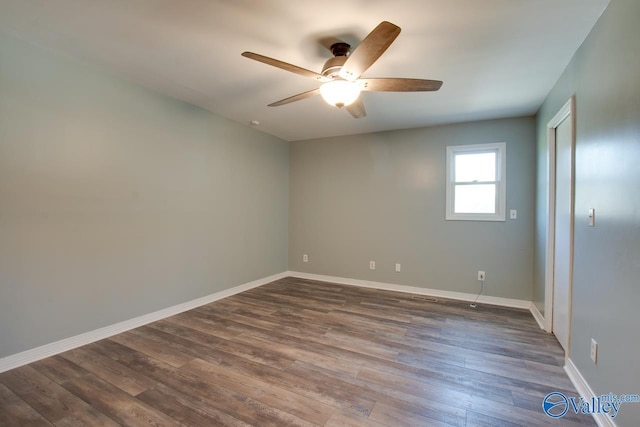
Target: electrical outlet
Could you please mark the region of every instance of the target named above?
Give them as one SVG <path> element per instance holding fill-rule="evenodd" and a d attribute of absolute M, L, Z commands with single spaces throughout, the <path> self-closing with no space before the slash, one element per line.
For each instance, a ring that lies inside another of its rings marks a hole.
<path fill-rule="evenodd" d="M 596 363 L 597 365 L 597 356 L 598 344 L 592 337 L 591 341 L 590 354 L 591 359 L 595 365 Z"/>
<path fill-rule="evenodd" d="M 375 262 L 376 261 L 370 261 L 369 266 L 369 267 L 371 270 L 375 270 L 376 267 Z"/>
<path fill-rule="evenodd" d="M 396 263 L 395 266 L 395 272 L 401 272 L 401 265 L 400 263 Z"/>
<path fill-rule="evenodd" d="M 305 263 L 309 261 L 309 259 L 308 254 L 303 254 L 302 260 L 304 261 L 302 262 L 306 262 Z"/>
<path fill-rule="evenodd" d="M 485 271 L 480 271 L 480 269 L 477 273 L 477 280 L 480 281 L 484 282 L 485 280 Z"/>

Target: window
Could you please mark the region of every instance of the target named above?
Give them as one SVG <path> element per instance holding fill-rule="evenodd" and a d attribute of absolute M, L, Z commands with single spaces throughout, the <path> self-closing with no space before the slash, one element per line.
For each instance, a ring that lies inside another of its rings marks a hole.
<path fill-rule="evenodd" d="M 455 220 L 505 221 L 506 193 L 506 143 L 485 144 L 456 146 L 447 146 L 447 161 L 446 170 L 447 176 L 446 187 L 446 220 Z"/>

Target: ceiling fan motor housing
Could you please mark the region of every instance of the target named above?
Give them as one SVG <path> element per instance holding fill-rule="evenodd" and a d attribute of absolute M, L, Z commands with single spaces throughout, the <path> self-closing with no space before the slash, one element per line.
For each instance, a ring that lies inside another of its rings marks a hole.
<path fill-rule="evenodd" d="M 331 78 L 336 77 L 340 71 L 347 59 L 347 56 L 338 56 L 329 59 L 325 63 L 321 74 L 326 77 Z"/>
<path fill-rule="evenodd" d="M 330 49 L 334 57 L 329 59 L 325 63 L 321 74 L 326 77 L 332 78 L 336 76 L 346 61 L 348 56 L 350 52 L 350 45 L 342 42 L 338 42 L 333 44 Z"/>

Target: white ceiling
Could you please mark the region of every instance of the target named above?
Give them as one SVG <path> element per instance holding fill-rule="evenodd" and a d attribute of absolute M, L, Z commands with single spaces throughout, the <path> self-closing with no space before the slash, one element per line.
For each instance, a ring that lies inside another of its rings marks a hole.
<path fill-rule="evenodd" d="M 294 140 L 534 114 L 610 0 L 327 0 L 319 1 L 293 0 L 0 0 L 0 30 L 31 42 L 101 66 L 119 76 L 162 93 L 197 105 L 217 114 L 248 126 L 253 119 L 260 122 L 258 129 L 286 140 Z M 355 46 L 383 19 L 402 27 L 402 32 L 386 53 L 365 73 L 364 77 L 405 77 L 444 80 L 442 90 L 432 93 L 362 93 L 368 116 L 358 120 L 315 97 L 280 107 L 266 107 L 268 103 L 317 87 L 315 81 L 241 57 L 242 51 L 249 50 L 319 72 L 331 53 L 321 46 L 320 39 L 334 36 Z"/>

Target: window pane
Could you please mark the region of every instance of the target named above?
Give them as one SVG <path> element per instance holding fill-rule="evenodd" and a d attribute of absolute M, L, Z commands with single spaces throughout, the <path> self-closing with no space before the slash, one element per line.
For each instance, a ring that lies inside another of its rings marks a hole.
<path fill-rule="evenodd" d="M 496 184 L 481 184 L 477 185 L 455 185 L 455 200 L 454 213 L 495 213 L 496 201 Z"/>
<path fill-rule="evenodd" d="M 487 153 L 471 153 L 467 154 L 461 153 L 455 155 L 455 182 L 493 181 L 496 180 L 496 152 L 489 152 Z"/>

